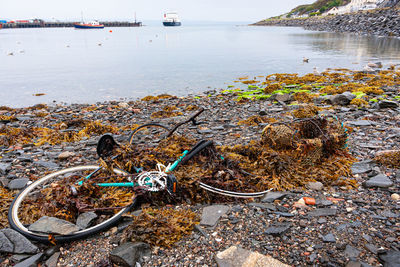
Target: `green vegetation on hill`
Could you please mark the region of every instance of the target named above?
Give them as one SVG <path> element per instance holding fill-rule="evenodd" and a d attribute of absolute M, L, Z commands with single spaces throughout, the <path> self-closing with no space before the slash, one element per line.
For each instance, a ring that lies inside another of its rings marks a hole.
<path fill-rule="evenodd" d="M 351 0 L 317 0 L 317 1 L 311 4 L 307 5 L 301 5 L 291 10 L 288 15 L 296 14 L 300 15 L 313 12 L 313 13 L 317 12 L 322 13 L 334 7 L 348 4 Z"/>

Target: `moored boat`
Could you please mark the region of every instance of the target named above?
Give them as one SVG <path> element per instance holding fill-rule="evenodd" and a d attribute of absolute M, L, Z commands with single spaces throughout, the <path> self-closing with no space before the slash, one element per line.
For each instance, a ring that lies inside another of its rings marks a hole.
<path fill-rule="evenodd" d="M 166 12 L 165 14 L 164 12 L 163 25 L 166 26 L 181 26 L 181 22 L 176 12 Z"/>
<path fill-rule="evenodd" d="M 82 22 L 78 23 L 74 23 L 74 27 L 80 29 L 100 29 L 104 28 L 104 25 L 99 23 L 98 21 L 91 21 L 93 22 L 86 23 Z"/>

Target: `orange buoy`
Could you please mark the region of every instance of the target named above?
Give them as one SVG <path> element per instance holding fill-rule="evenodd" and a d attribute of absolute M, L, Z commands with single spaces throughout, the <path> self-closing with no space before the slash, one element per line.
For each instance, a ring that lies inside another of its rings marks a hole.
<path fill-rule="evenodd" d="M 112 30 L 109 30 L 110 33 L 112 33 Z"/>

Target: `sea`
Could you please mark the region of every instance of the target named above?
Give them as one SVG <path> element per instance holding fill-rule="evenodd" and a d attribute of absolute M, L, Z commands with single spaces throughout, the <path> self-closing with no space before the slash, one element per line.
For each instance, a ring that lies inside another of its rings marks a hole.
<path fill-rule="evenodd" d="M 360 71 L 369 62 L 382 62 L 384 67 L 400 63 L 400 38 L 363 36 L 346 33 L 333 33 L 309 31 L 294 27 L 270 27 L 248 26 L 249 22 L 183 22 L 181 27 L 163 27 L 161 22 L 143 23 L 144 27 L 134 27 L 94 29 L 52 28 L 0 29 L 0 106 L 27 107 L 40 103 L 53 104 L 94 103 L 113 100 L 131 101 L 149 95 L 156 95 L 165 93 L 178 96 L 198 95 L 211 90 L 221 90 L 233 85 L 238 78 L 246 76 L 252 77 L 267 75 L 274 73 L 293 73 L 306 74 L 315 70 L 322 71 L 328 68 L 347 68 Z"/>

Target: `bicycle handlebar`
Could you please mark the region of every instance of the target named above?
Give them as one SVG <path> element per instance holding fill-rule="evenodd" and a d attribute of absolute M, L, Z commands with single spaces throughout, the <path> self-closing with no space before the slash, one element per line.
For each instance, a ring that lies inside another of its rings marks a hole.
<path fill-rule="evenodd" d="M 201 123 L 196 122 L 195 119 L 198 116 L 203 112 L 204 112 L 205 109 L 203 107 L 188 119 L 177 124 L 170 130 L 166 136 L 166 137 L 170 137 L 177 129 L 178 128 L 184 124 L 191 122 L 194 124 L 192 125 L 197 125 Z"/>

